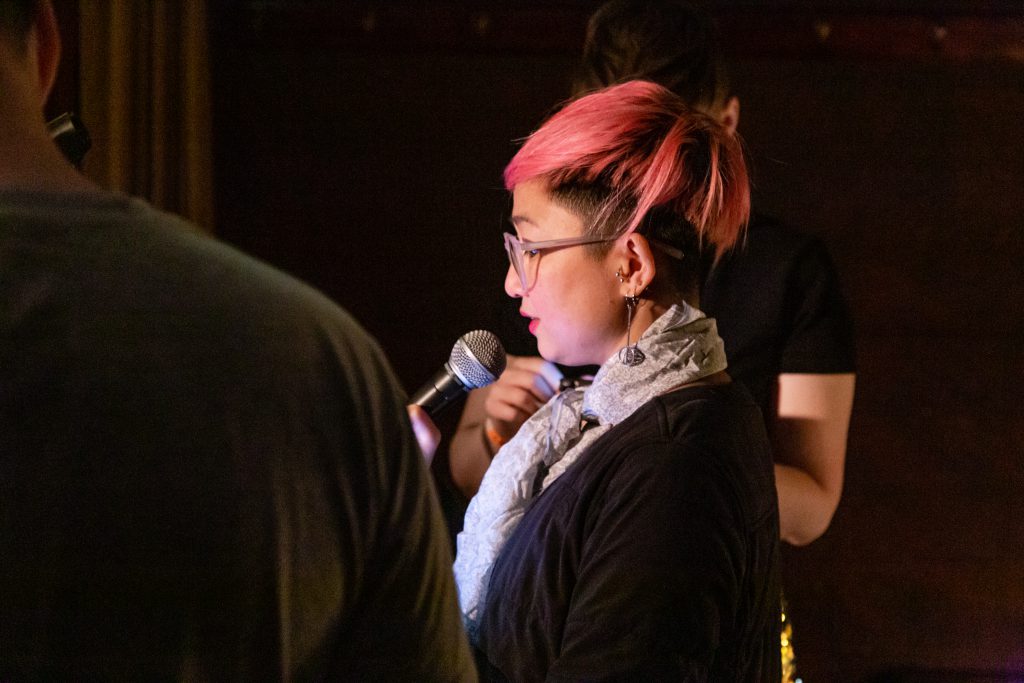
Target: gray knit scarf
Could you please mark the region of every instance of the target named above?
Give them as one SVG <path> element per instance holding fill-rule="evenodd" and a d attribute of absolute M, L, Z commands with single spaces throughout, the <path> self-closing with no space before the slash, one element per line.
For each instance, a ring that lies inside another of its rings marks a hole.
<path fill-rule="evenodd" d="M 681 301 L 657 319 L 637 341 L 647 358 L 643 364 L 631 368 L 620 363 L 617 354 L 603 364 L 590 387 L 562 391 L 525 422 L 518 432 L 495 456 L 466 512 L 464 530 L 458 535 L 454 569 L 464 621 L 471 640 L 476 642 L 478 625 L 494 561 L 520 521 L 529 502 L 561 475 L 601 436 L 653 398 L 681 385 L 726 369 L 725 351 L 713 319 L 706 318 L 702 312 Z"/>

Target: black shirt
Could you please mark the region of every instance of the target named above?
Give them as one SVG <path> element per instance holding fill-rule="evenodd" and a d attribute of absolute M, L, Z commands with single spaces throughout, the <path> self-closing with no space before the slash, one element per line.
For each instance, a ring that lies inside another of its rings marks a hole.
<path fill-rule="evenodd" d="M 478 659 L 483 679 L 525 681 L 556 680 L 688 680 L 771 682 L 779 679 L 779 619 L 778 514 L 771 457 L 762 419 L 747 391 L 737 384 L 682 389 L 649 402 L 599 440 L 532 503 L 495 562 L 481 620 Z"/>
<path fill-rule="evenodd" d="M 190 224 L 117 195 L 0 195 L 0 680 L 237 680 L 292 679 L 471 680 L 475 674 L 457 608 L 450 558 L 438 507 L 405 413 L 404 398 L 379 348 L 346 313 L 311 288 L 216 241 L 198 235 Z"/>
<path fill-rule="evenodd" d="M 717 322 L 719 334 L 724 341 L 730 376 L 746 384 L 765 414 L 769 416 L 775 377 L 784 373 L 832 374 L 854 372 L 854 356 L 852 324 L 832 262 L 823 244 L 818 240 L 798 233 L 765 216 L 754 215 L 742 245 L 726 256 L 711 272 L 702 291 L 700 308 Z"/>

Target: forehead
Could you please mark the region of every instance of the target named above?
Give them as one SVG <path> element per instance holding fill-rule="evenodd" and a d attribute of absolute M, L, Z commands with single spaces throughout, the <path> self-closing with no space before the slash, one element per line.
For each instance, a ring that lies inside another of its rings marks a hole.
<path fill-rule="evenodd" d="M 553 200 L 544 181 L 540 179 L 533 179 L 516 185 L 513 191 L 513 203 L 511 220 L 520 236 L 536 241 L 542 238 L 547 239 L 577 236 L 583 234 L 583 223 L 580 217 L 559 203 Z"/>

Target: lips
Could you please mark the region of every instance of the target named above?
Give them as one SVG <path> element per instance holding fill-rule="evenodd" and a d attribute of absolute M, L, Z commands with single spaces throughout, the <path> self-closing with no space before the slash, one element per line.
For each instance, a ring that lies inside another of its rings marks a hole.
<path fill-rule="evenodd" d="M 526 318 L 531 318 L 528 327 L 531 334 L 535 334 L 535 331 L 539 323 L 539 320 L 535 318 L 528 313 L 520 309 L 520 315 Z"/>

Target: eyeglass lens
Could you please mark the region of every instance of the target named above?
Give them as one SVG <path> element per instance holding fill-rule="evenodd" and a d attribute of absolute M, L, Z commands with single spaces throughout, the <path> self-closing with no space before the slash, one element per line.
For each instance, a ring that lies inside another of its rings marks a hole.
<path fill-rule="evenodd" d="M 505 243 L 506 251 L 510 262 L 520 280 L 523 291 L 529 290 L 535 280 L 540 258 L 540 252 L 530 255 L 524 254 L 523 245 L 514 235 L 506 234 Z"/>

